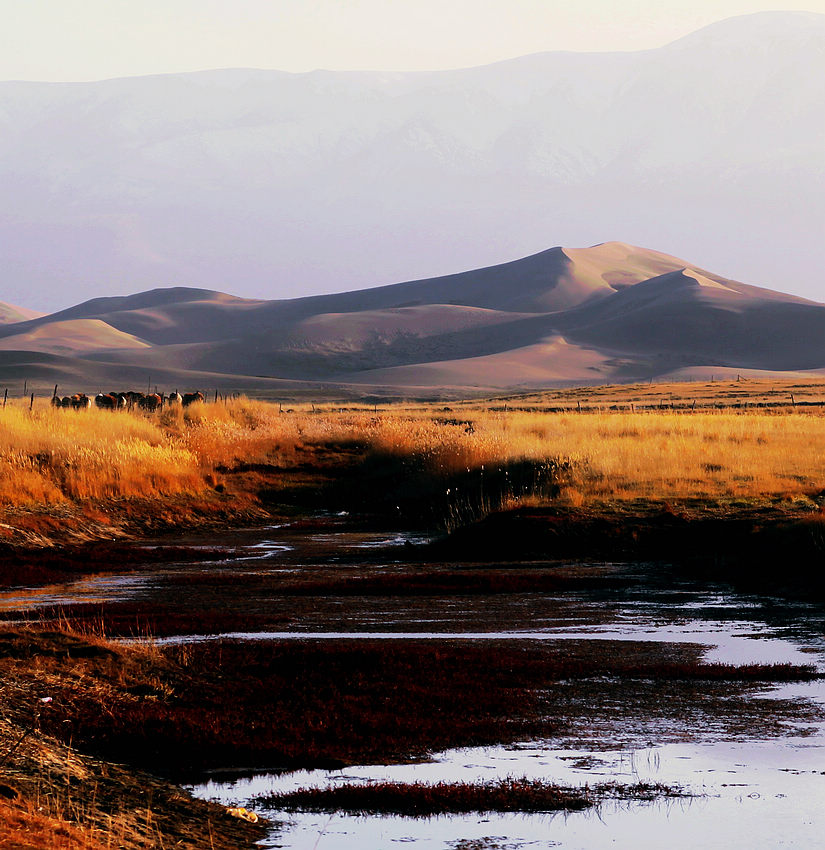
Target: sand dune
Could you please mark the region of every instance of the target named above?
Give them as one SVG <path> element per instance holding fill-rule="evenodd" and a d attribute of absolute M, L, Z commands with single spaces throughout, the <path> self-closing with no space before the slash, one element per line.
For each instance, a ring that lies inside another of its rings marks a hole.
<path fill-rule="evenodd" d="M 42 316 L 44 314 L 36 311 L 10 304 L 0 302 L 0 325 L 5 324 L 10 324 L 28 320 Z"/>
<path fill-rule="evenodd" d="M 542 342 L 509 351 L 477 357 L 372 370 L 344 377 L 352 384 L 377 384 L 390 386 L 467 388 L 496 390 L 504 388 L 528 388 L 545 387 L 568 383 L 595 383 L 609 380 L 614 371 L 610 357 L 596 350 L 572 344 L 559 336 L 549 338 Z"/>
<path fill-rule="evenodd" d="M 50 396 L 56 384 L 60 393 L 85 392 L 89 394 L 116 389 L 130 389 L 146 391 L 150 387 L 170 391 L 178 387 L 181 391 L 198 389 L 209 395 L 217 389 L 221 392 L 258 392 L 274 398 L 306 394 L 310 398 L 323 392 L 324 387 L 305 381 L 292 381 L 178 369 L 171 367 L 148 370 L 138 365 L 94 361 L 78 357 L 69 357 L 40 352 L 18 351 L 0 351 L 0 387 L 10 388 L 10 398 L 22 395 L 24 380 L 29 392 Z"/>
<path fill-rule="evenodd" d="M 148 348 L 149 344 L 129 334 L 119 331 L 98 319 L 79 319 L 44 323 L 24 332 L 0 338 L 0 350 L 21 350 L 73 355 L 85 352 L 98 352 L 113 349 L 133 349 Z"/>
<path fill-rule="evenodd" d="M 242 299 L 213 290 L 178 288 L 89 301 L 55 314 L 0 327 L 0 363 L 15 350 L 65 355 L 65 361 L 51 361 L 56 374 L 123 376 L 171 376 L 177 385 L 198 385 L 206 375 L 211 384 L 272 387 L 326 384 L 406 388 L 495 388 L 627 380 L 720 369 L 798 372 L 825 368 L 825 305 L 729 280 L 676 257 L 622 243 L 610 242 L 583 249 L 555 248 L 502 265 L 447 276 L 351 292 L 280 301 Z"/>
<path fill-rule="evenodd" d="M 350 313 L 323 313 L 297 322 L 290 334 L 295 338 L 304 340 L 308 343 L 328 344 L 333 341 L 347 342 L 353 345 L 359 345 L 395 335 L 414 334 L 423 337 L 492 326 L 528 317 L 530 313 L 515 313 L 476 307 L 442 304 L 429 304 L 416 306 L 362 311 Z"/>
<path fill-rule="evenodd" d="M 709 278 L 694 271 L 683 270 L 665 274 L 617 292 L 610 300 L 584 306 L 559 318 L 559 326 L 572 340 L 631 355 L 671 359 L 681 365 L 726 365 L 734 367 L 773 370 L 817 369 L 825 366 L 825 306 L 779 295 L 717 278 Z"/>

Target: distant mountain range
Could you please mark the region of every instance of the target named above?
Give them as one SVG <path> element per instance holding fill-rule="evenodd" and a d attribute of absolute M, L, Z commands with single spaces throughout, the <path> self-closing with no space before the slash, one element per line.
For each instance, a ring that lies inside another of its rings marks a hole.
<path fill-rule="evenodd" d="M 92 300 L 53 314 L 26 318 L 15 308 L 0 304 L 0 381 L 68 385 L 89 391 L 152 382 L 166 387 L 256 389 L 276 396 L 289 390 L 338 387 L 353 394 L 387 391 L 418 395 L 583 383 L 598 383 L 689 375 L 700 377 L 726 370 L 749 374 L 825 370 L 825 305 L 732 281 L 663 253 L 614 242 L 583 249 L 556 248 L 510 263 L 454 275 L 344 293 L 287 300 L 251 300 L 204 289 L 174 288 Z"/>
<path fill-rule="evenodd" d="M 494 263 L 535 252 L 550 243 L 591 244 L 607 235 L 697 258 L 704 265 L 768 286 L 818 299 L 824 294 L 820 252 L 825 210 L 825 14 L 764 13 L 722 21 L 659 49 L 620 53 L 545 53 L 467 70 L 426 73 L 359 73 L 228 70 L 78 83 L 2 82 L 0 95 L 0 298 L 47 311 L 113 292 L 190 285 L 268 299 L 342 291 Z M 465 336 L 488 338 L 488 314 L 462 310 Z M 223 356 L 205 351 L 185 355 L 212 366 Z M 146 332 L 151 320 L 136 319 L 123 333 Z M 227 316 L 256 310 L 227 301 Z M 482 311 L 501 308 L 493 298 L 471 305 Z M 313 341 L 322 329 L 312 324 L 305 337 Z M 326 370 L 325 355 L 317 354 L 317 372 Z M 284 353 L 283 368 L 300 371 Z M 202 342 L 215 353 L 215 339 Z"/>

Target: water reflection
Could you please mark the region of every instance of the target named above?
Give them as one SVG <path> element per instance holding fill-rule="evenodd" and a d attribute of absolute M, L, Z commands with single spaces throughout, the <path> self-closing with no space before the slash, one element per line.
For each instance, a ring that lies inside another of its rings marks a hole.
<path fill-rule="evenodd" d="M 520 847 L 559 847 L 592 850 L 610 847 L 673 848 L 763 848 L 819 846 L 820 814 L 825 794 L 825 728 L 821 723 L 813 730 L 769 741 L 705 741 L 602 751 L 558 748 L 553 741 L 512 746 L 457 750 L 439 754 L 431 762 L 411 765 L 349 767 L 342 771 L 303 771 L 208 782 L 194 789 L 199 796 L 266 811 L 266 796 L 298 788 L 373 781 L 482 781 L 509 776 L 524 776 L 567 785 L 655 782 L 681 786 L 700 797 L 642 803 L 607 800 L 597 811 L 559 815 L 482 814 L 422 819 L 266 812 L 289 826 L 274 831 L 269 845 L 304 850 L 350 846 L 373 850 L 411 842 L 418 848 L 447 848 L 465 846 L 469 848 Z M 821 682 L 780 686 L 770 693 L 777 698 L 799 697 L 825 705 L 825 688 Z"/>

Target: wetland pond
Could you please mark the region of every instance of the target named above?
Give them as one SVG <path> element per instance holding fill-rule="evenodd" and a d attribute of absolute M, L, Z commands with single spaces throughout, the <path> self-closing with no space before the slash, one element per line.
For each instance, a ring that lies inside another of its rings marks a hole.
<path fill-rule="evenodd" d="M 189 787 L 195 795 L 264 813 L 274 824 L 263 846 L 313 850 L 350 847 L 371 850 L 404 846 L 445 850 L 515 850 L 519 848 L 764 848 L 825 846 L 825 679 L 747 687 L 748 716 L 721 717 L 688 705 L 683 712 L 672 711 L 673 699 L 659 707 L 653 682 L 650 701 L 624 705 L 612 696 L 578 725 L 572 721 L 559 736 L 505 745 L 448 750 L 412 764 L 350 766 L 339 770 L 222 772 Z M 739 593 L 722 583 L 695 582 L 665 564 L 511 564 L 435 565 L 415 555 L 424 539 L 401 534 L 311 533 L 286 526 L 248 532 L 213 543 L 228 548 L 226 560 L 168 565 L 130 574 L 97 576 L 64 585 L 0 593 L 0 611 L 22 614 L 56 606 L 111 605 L 151 606 L 171 597 L 179 608 L 202 612 L 220 608 L 225 631 L 164 631 L 158 642 L 247 641 L 443 641 L 446 646 L 465 641 L 565 645 L 643 643 L 691 646 L 702 662 L 729 664 L 809 664 L 825 672 L 825 609 L 821 605 Z M 482 782 L 511 777 L 536 779 L 565 786 L 659 783 L 682 790 L 684 796 L 642 801 L 607 798 L 588 811 L 544 814 L 482 813 L 423 818 L 284 812 L 269 798 L 295 789 L 375 782 Z M 420 585 L 417 593 L 394 593 L 411 575 Z M 523 592 L 532 575 L 544 581 Z"/>

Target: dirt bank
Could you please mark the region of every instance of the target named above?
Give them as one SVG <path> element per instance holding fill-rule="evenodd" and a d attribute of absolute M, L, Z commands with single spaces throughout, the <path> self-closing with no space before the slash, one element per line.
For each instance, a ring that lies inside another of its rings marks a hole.
<path fill-rule="evenodd" d="M 639 501 L 578 508 L 562 505 L 497 512 L 474 524 L 459 529 L 429 547 L 428 558 L 447 557 L 460 560 L 498 559 L 508 562 L 536 559 L 574 559 L 616 561 L 656 560 L 680 565 L 694 574 L 716 580 L 729 580 L 751 589 L 816 599 L 825 598 L 825 514 L 815 505 L 778 499 L 746 502 L 708 502 L 704 500 L 675 502 Z"/>
<path fill-rule="evenodd" d="M 123 650 L 100 641 L 57 632 L 22 631 L 0 631 L 0 798 L 0 846 L 24 849 L 121 847 L 125 850 L 177 848 L 231 850 L 250 848 L 264 835 L 264 826 L 233 817 L 223 807 L 192 798 L 173 783 L 125 764 L 94 756 L 74 732 L 58 693 L 67 687 L 97 699 L 96 712 L 104 723 L 108 713 L 104 689 L 115 680 L 137 701 L 149 686 L 142 679 L 155 664 L 151 652 L 144 650 Z"/>

